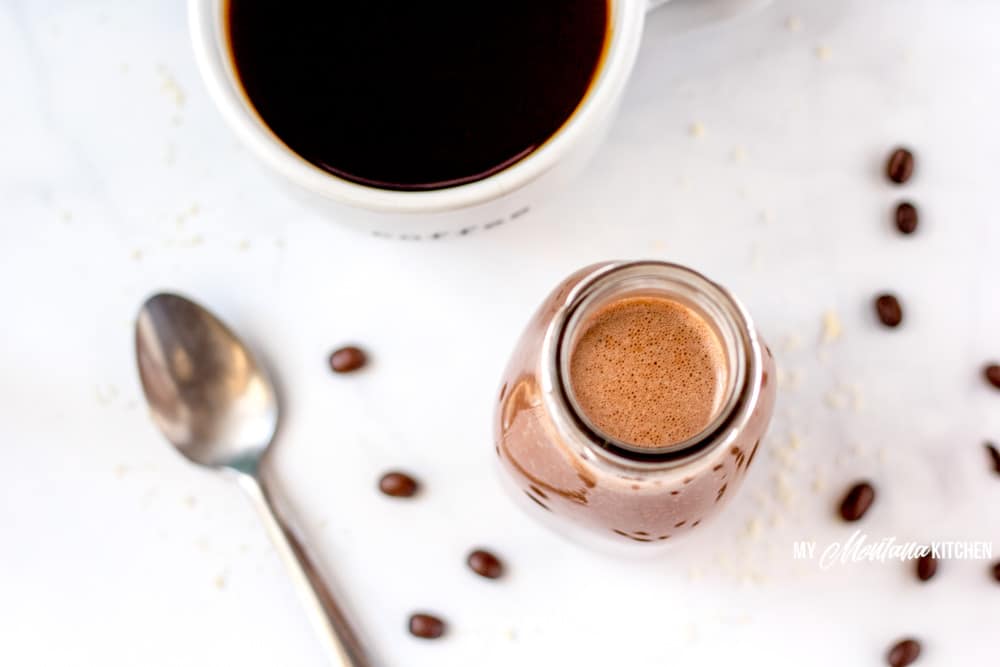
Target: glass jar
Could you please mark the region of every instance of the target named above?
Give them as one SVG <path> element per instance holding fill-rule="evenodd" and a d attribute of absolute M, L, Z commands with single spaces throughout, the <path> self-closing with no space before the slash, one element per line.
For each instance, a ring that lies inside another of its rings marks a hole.
<path fill-rule="evenodd" d="M 698 527 L 734 496 L 755 456 L 772 414 L 775 398 L 774 361 L 743 306 L 728 291 L 698 273 L 679 265 L 652 261 L 602 263 L 583 268 L 558 285 L 534 314 L 516 347 L 504 375 L 495 416 L 495 446 L 506 480 L 512 483 L 515 494 L 565 532 L 603 536 L 613 541 L 663 545 Z M 609 302 L 635 296 L 663 297 L 686 305 L 713 327 L 722 346 L 728 369 L 721 402 L 708 426 L 691 438 L 662 448 L 636 447 L 600 434 L 577 408 L 569 381 L 569 360 L 583 321 Z"/>

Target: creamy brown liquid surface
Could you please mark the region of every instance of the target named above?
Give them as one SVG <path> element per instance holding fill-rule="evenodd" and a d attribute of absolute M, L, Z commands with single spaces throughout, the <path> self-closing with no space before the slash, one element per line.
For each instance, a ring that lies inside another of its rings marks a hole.
<path fill-rule="evenodd" d="M 570 358 L 570 381 L 577 404 L 592 425 L 604 434 L 624 443 L 641 447 L 662 447 L 681 442 L 701 432 L 714 418 L 722 401 L 727 379 L 726 356 L 717 332 L 689 306 L 666 298 L 642 296 L 624 298 L 605 305 L 583 322 Z"/>

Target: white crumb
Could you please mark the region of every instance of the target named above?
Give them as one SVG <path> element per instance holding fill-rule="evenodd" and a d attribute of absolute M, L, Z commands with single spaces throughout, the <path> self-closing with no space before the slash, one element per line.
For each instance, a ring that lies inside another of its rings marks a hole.
<path fill-rule="evenodd" d="M 773 457 L 777 459 L 781 463 L 783 467 L 791 471 L 795 470 L 796 466 L 794 458 L 794 453 L 788 448 L 778 448 L 773 450 Z"/>
<path fill-rule="evenodd" d="M 760 211 L 759 219 L 762 224 L 768 225 L 772 223 L 774 218 L 773 210 L 769 208 L 765 208 Z"/>
<path fill-rule="evenodd" d="M 197 504 L 197 499 L 193 496 L 189 495 L 184 498 L 184 502 L 185 506 L 191 509 L 195 508 Z"/>
<path fill-rule="evenodd" d="M 761 532 L 761 524 L 758 518 L 753 518 L 747 523 L 746 532 L 748 536 L 752 539 L 756 539 L 760 536 Z"/>
<path fill-rule="evenodd" d="M 745 148 L 741 145 L 737 145 L 732 151 L 731 157 L 734 162 L 743 163 L 747 158 L 747 153 Z"/>
<path fill-rule="evenodd" d="M 792 369 L 786 372 L 786 388 L 792 390 L 797 389 L 801 383 L 801 371 L 798 369 Z"/>
<path fill-rule="evenodd" d="M 130 258 L 134 261 L 141 261 L 143 258 L 143 251 L 137 248 L 132 250 L 130 254 Z"/>
<path fill-rule="evenodd" d="M 822 342 L 829 343 L 836 341 L 841 337 L 843 332 L 841 322 L 837 312 L 831 309 L 825 312 L 823 316 L 823 325 Z"/>
<path fill-rule="evenodd" d="M 204 237 L 199 234 L 187 238 L 174 240 L 165 242 L 164 245 L 168 247 L 191 248 L 201 246 L 204 242 Z"/>
<path fill-rule="evenodd" d="M 814 492 L 818 494 L 823 492 L 826 487 L 826 483 L 821 473 L 817 473 L 816 477 L 812 481 L 811 487 Z"/>
<path fill-rule="evenodd" d="M 824 61 L 828 61 L 832 56 L 832 50 L 827 46 L 820 46 L 815 49 L 816 56 L 819 60 Z"/>
<path fill-rule="evenodd" d="M 786 507 L 790 507 L 794 502 L 795 496 L 786 476 L 782 472 L 778 472 L 775 476 L 775 490 L 778 500 Z"/>
<path fill-rule="evenodd" d="M 240 241 L 237 247 L 239 252 L 245 252 L 249 250 L 251 246 L 251 242 L 245 239 Z"/>
<path fill-rule="evenodd" d="M 785 337 L 783 344 L 784 351 L 789 352 L 794 352 L 802 347 L 802 338 L 797 334 L 793 333 Z"/>
<path fill-rule="evenodd" d="M 706 129 L 703 123 L 695 121 L 690 125 L 689 132 L 692 137 L 699 138 L 703 137 L 706 133 Z"/>
<path fill-rule="evenodd" d="M 114 467 L 113 473 L 118 480 L 124 478 L 128 471 L 128 467 L 123 464 L 120 464 Z"/>
<path fill-rule="evenodd" d="M 824 400 L 827 407 L 833 410 L 839 410 L 843 408 L 845 404 L 845 400 L 843 394 L 836 390 L 831 390 L 825 395 Z"/>
<path fill-rule="evenodd" d="M 99 386 L 95 386 L 95 397 L 99 405 L 106 406 L 114 402 L 118 395 L 118 388 L 114 385 L 109 385 L 103 389 Z"/>
<path fill-rule="evenodd" d="M 161 91 L 171 100 L 175 107 L 179 109 L 184 106 L 186 100 L 186 96 L 184 91 L 176 79 L 167 68 L 161 65 L 157 68 L 161 77 Z"/>
<path fill-rule="evenodd" d="M 224 574 L 218 574 L 214 579 L 213 583 L 216 589 L 221 591 L 225 589 L 227 583 L 226 578 Z"/>
<path fill-rule="evenodd" d="M 797 16 L 789 16 L 785 23 L 786 28 L 791 32 L 799 32 L 802 26 L 801 19 Z"/>

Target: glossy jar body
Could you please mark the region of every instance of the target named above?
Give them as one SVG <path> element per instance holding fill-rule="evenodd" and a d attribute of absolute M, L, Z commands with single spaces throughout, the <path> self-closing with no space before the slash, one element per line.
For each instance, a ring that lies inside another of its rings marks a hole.
<path fill-rule="evenodd" d="M 495 446 L 509 487 L 536 512 L 567 532 L 579 534 L 579 530 L 615 541 L 662 545 L 698 527 L 734 496 L 756 454 L 772 414 L 775 398 L 774 361 L 742 305 L 727 291 L 690 269 L 661 262 L 610 262 L 586 267 L 567 278 L 551 292 L 531 319 L 518 342 L 503 377 L 495 419 Z M 682 443 L 659 449 L 638 449 L 612 440 L 593 430 L 575 407 L 567 389 L 567 350 L 575 325 L 603 300 L 636 294 L 660 295 L 684 301 L 716 325 L 727 347 L 730 378 L 726 402 L 712 423 L 701 433 Z"/>

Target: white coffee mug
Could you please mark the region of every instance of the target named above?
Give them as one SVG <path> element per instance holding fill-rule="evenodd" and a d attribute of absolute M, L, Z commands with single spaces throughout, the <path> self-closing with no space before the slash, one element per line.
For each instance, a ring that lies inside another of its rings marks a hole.
<path fill-rule="evenodd" d="M 276 137 L 259 117 L 243 91 L 230 52 L 226 17 L 228 0 L 189 0 L 189 20 L 197 63 L 211 95 L 225 119 L 247 146 L 260 158 L 297 188 L 293 189 L 324 208 L 332 220 L 351 224 L 377 236 L 410 240 L 441 239 L 489 230 L 527 215 L 534 204 L 578 173 L 603 139 L 611 123 L 638 53 L 646 11 L 666 0 L 610 0 L 609 34 L 610 38 L 603 61 L 586 96 L 569 120 L 543 145 L 509 167 L 489 177 L 463 185 L 428 191 L 395 191 L 366 186 L 337 177 L 305 160 Z M 687 27 L 694 23 L 711 21 L 769 0 L 697 0 L 699 12 L 692 13 L 690 0 L 677 6 L 687 8 Z"/>

